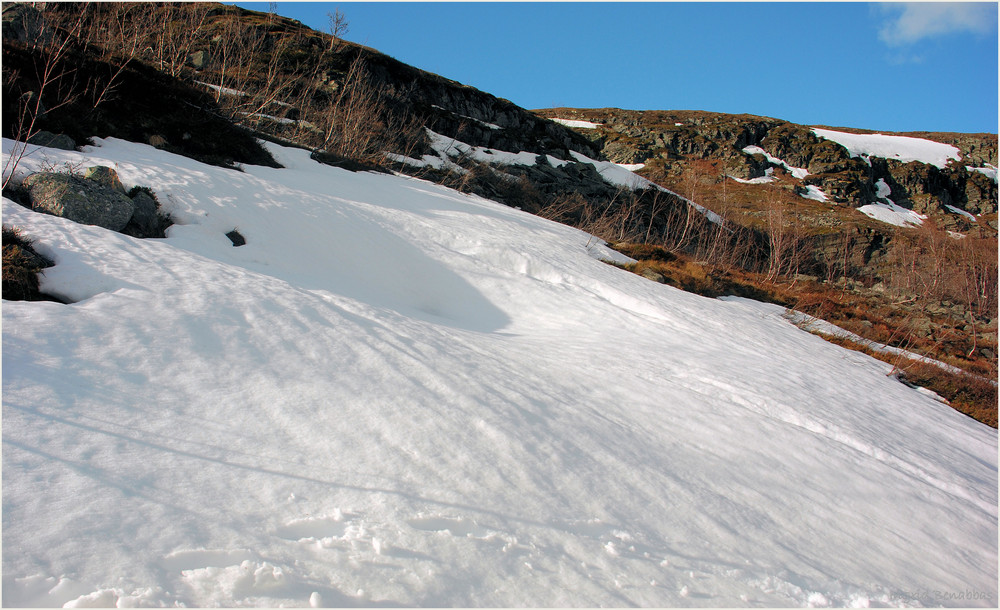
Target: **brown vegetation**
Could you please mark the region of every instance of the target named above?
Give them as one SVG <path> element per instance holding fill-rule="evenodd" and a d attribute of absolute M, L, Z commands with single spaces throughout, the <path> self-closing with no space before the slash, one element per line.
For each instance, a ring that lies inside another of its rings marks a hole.
<path fill-rule="evenodd" d="M 674 253 L 661 246 L 645 244 L 616 244 L 615 249 L 638 261 L 620 267 L 637 274 L 688 291 L 710 297 L 733 295 L 779 304 L 833 323 L 870 341 L 904 349 L 966 371 L 959 373 L 899 356 L 880 353 L 847 339 L 822 335 L 827 340 L 868 354 L 893 364 L 901 380 L 931 389 L 948 400 L 955 409 L 996 428 L 997 414 L 997 393 L 995 381 L 997 377 L 997 346 L 995 325 L 989 332 L 979 329 L 979 350 L 968 351 L 967 333 L 957 333 L 947 341 L 947 331 L 943 325 L 936 335 L 920 336 L 916 331 L 920 319 L 875 294 L 845 290 L 833 284 L 784 278 L 776 283 L 768 272 L 756 272 L 733 268 L 725 269 L 683 254 Z"/>
<path fill-rule="evenodd" d="M 39 292 L 38 273 L 44 268 L 52 264 L 48 261 L 33 251 L 30 241 L 23 237 L 18 229 L 4 226 L 2 230 L 2 297 L 6 300 L 23 300 L 36 301 L 50 299 Z"/>

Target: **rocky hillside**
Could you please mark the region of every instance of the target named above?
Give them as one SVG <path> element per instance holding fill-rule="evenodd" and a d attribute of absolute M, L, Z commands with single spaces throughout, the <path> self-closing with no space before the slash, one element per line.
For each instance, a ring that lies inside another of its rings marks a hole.
<path fill-rule="evenodd" d="M 710 160 L 722 174 L 743 180 L 764 179 L 768 169 L 795 175 L 791 168 L 802 170 L 802 179 L 789 185 L 796 194 L 807 196 L 811 186 L 818 187 L 833 204 L 854 208 L 890 200 L 896 205 L 932 217 L 934 222 L 950 229 L 996 235 L 997 226 L 997 134 L 968 134 L 919 132 L 883 134 L 923 139 L 956 147 L 960 158 L 940 167 L 931 163 L 850 154 L 848 149 L 832 140 L 817 135 L 813 127 L 852 134 L 871 134 L 875 132 L 855 129 L 797 125 L 783 120 L 751 115 L 733 115 L 696 111 L 635 111 L 616 109 L 581 109 L 555 108 L 535 111 L 540 116 L 585 124 L 575 130 L 590 139 L 609 160 L 623 164 L 646 164 L 642 173 L 674 183 L 694 161 Z M 981 218 L 973 226 L 963 211 Z"/>

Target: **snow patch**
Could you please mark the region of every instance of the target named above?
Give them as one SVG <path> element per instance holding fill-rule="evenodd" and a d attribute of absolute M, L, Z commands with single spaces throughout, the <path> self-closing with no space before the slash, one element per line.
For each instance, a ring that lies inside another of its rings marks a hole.
<path fill-rule="evenodd" d="M 791 166 L 783 160 L 771 155 L 759 146 L 753 145 L 743 147 L 742 151 L 748 154 L 761 154 L 771 163 L 782 167 L 794 177 L 801 180 L 810 174 L 806 168 L 799 168 Z"/>
<path fill-rule="evenodd" d="M 947 204 L 944 206 L 951 212 L 965 217 L 972 222 L 977 222 L 977 218 L 972 214 L 960 208 Z"/>
<path fill-rule="evenodd" d="M 250 118 L 255 118 L 266 119 L 281 124 L 290 125 L 299 123 L 299 121 L 283 117 L 279 117 L 267 114 L 259 113 L 243 113 L 243 116 Z"/>
<path fill-rule="evenodd" d="M 432 105 L 432 107 L 439 109 L 459 117 L 469 120 L 493 130 L 499 130 L 503 128 L 501 126 L 465 115 L 460 114 L 442 107 L 438 105 Z"/>
<path fill-rule="evenodd" d="M 885 182 L 883 178 L 881 178 L 875 183 L 876 189 L 876 196 L 881 199 L 888 199 L 891 194 L 891 187 Z"/>
<path fill-rule="evenodd" d="M 599 128 L 601 124 L 588 121 L 556 118 L 551 119 L 551 120 L 562 125 L 575 128 L 592 129 Z"/>
<path fill-rule="evenodd" d="M 943 169 L 950 160 L 961 160 L 959 149 L 951 145 L 913 137 L 876 134 L 855 134 L 817 128 L 812 128 L 813 133 L 822 138 L 833 141 L 847 149 L 851 158 L 865 155 L 896 160 L 903 162 L 919 161 Z"/>
<path fill-rule="evenodd" d="M 200 81 L 195 81 L 196 83 L 207 87 L 222 94 L 239 97 L 243 97 L 249 95 L 243 91 L 212 84 Z"/>
<path fill-rule="evenodd" d="M 776 180 L 773 175 L 774 169 L 770 167 L 765 169 L 765 175 L 759 177 L 748 179 L 744 179 L 731 175 L 727 175 L 727 177 L 744 184 L 763 184 L 772 182 Z"/>
<path fill-rule="evenodd" d="M 998 180 L 997 167 L 987 163 L 985 167 L 974 167 L 966 166 L 967 171 L 977 172 L 987 176 L 995 182 L 999 181 Z"/>
<path fill-rule="evenodd" d="M 927 217 L 914 211 L 897 205 L 891 202 L 879 203 L 869 204 L 856 208 L 862 213 L 876 220 L 901 227 L 916 226 L 920 226 Z"/>
<path fill-rule="evenodd" d="M 822 189 L 815 185 L 807 185 L 804 192 L 799 195 L 804 198 L 822 202 L 827 202 L 829 198 Z"/>
<path fill-rule="evenodd" d="M 655 188 L 654 183 L 615 163 L 604 161 L 597 161 L 575 151 L 570 151 L 571 156 L 579 162 L 589 164 L 594 166 L 605 181 L 616 186 L 620 186 L 634 190 L 646 188 Z"/>

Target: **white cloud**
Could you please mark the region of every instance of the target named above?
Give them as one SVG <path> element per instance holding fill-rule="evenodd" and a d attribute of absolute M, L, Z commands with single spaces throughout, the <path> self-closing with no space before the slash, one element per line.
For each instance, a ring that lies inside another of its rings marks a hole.
<path fill-rule="evenodd" d="M 981 3 L 940 2 L 915 2 L 917 3 L 881 4 L 882 12 L 890 15 L 890 20 L 880 29 L 879 38 L 889 46 L 899 46 L 914 43 L 925 38 L 953 33 L 964 32 L 985 34 L 995 30 L 997 23 L 997 4 L 985 2 Z"/>

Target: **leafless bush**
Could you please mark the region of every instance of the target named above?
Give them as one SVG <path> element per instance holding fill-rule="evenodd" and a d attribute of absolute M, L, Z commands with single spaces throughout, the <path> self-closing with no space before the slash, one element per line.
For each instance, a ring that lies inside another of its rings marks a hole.
<path fill-rule="evenodd" d="M 146 56 L 156 64 L 159 69 L 173 76 L 180 75 L 194 47 L 195 42 L 199 40 L 203 34 L 211 6 L 206 3 L 181 4 L 177 3 L 166 3 L 148 6 L 151 35 L 144 50 Z"/>
<path fill-rule="evenodd" d="M 26 152 L 27 141 L 39 131 L 38 124 L 43 114 L 73 102 L 80 95 L 75 68 L 68 66 L 66 59 L 74 43 L 78 40 L 87 16 L 87 5 L 72 13 L 56 13 L 50 6 L 40 12 L 36 31 L 31 32 L 25 44 L 41 58 L 34 65 L 35 74 L 31 75 L 21 75 L 5 66 L 3 70 L 4 88 L 14 93 L 14 84 L 24 76 L 28 76 L 36 86 L 35 90 L 18 92 L 17 116 L 13 120 L 11 134 L 15 142 L 4 164 L 2 172 L 3 188 L 9 184 Z M 34 30 L 24 23 L 26 31 Z"/>
<path fill-rule="evenodd" d="M 330 45 L 329 50 L 335 52 L 343 48 L 343 36 L 347 34 L 349 30 L 348 22 L 343 12 L 338 8 L 333 12 L 327 12 L 328 22 L 328 31 L 330 35 Z"/>
<path fill-rule="evenodd" d="M 768 281 L 775 282 L 782 278 L 793 277 L 800 272 L 801 267 L 808 258 L 807 243 L 801 230 L 800 224 L 795 221 L 794 216 L 790 216 L 775 199 L 771 198 L 768 202 L 767 217 L 767 233 L 769 242 L 768 265 L 766 276 Z"/>

